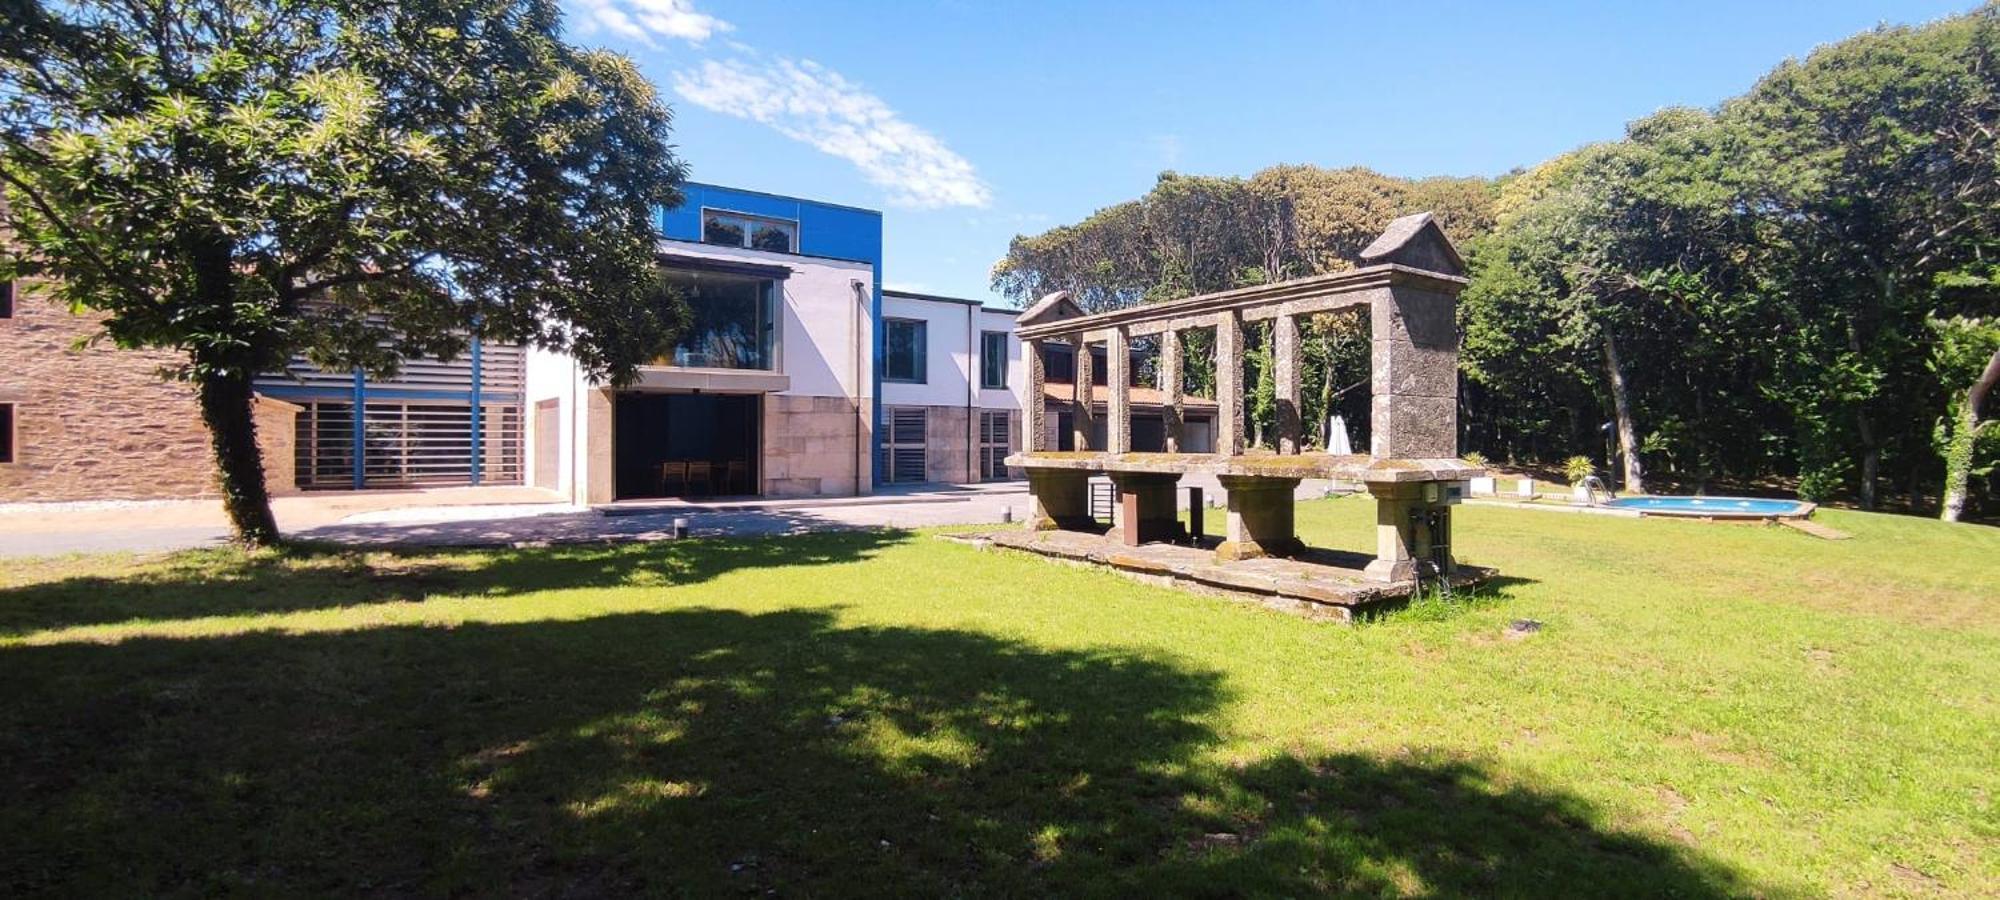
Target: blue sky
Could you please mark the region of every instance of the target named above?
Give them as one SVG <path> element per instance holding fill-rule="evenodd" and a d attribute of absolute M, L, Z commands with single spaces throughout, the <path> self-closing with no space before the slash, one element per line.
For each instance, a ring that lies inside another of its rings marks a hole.
<path fill-rule="evenodd" d="M 676 111 L 676 142 L 697 180 L 881 209 L 885 215 L 885 282 L 894 287 L 991 300 L 987 273 L 1016 233 L 1035 233 L 1144 193 L 1161 170 L 1244 176 L 1270 164 L 1364 165 L 1394 175 L 1495 175 L 1586 143 L 1619 137 L 1625 123 L 1668 105 L 1708 106 L 1743 91 L 1775 63 L 1883 22 L 1916 23 L 1973 8 L 1973 0 L 1503 4 L 1499 3 L 859 3 L 686 0 L 566 0 L 571 38 L 633 55 Z"/>

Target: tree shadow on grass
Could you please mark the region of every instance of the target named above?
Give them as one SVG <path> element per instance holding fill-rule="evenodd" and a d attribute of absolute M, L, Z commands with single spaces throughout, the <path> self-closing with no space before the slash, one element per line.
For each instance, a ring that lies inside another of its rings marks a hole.
<path fill-rule="evenodd" d="M 1605 828 L 1591 806 L 1560 793 L 1503 787 L 1476 761 L 1337 756 L 1311 761 L 1280 755 L 1237 769 L 1208 761 L 1219 739 L 1211 723 L 1230 700 L 1220 675 L 1164 657 L 1117 651 L 1053 651 L 974 632 L 839 626 L 836 611 L 739 612 L 697 609 L 563 621 L 73 644 L 0 649 L 0 890 L 98 895 L 252 893 L 507 894 L 764 893 L 831 895 L 1464 893 L 1716 896 L 1757 890 L 1726 867 L 1677 846 Z"/>
<path fill-rule="evenodd" d="M 113 576 L 88 574 L 0 589 L 0 637 L 19 637 L 46 630 L 118 623 L 297 612 L 364 604 L 411 602 L 447 595 L 503 596 L 553 589 L 614 587 L 638 583 L 663 586 L 697 584 L 740 569 L 767 569 L 858 561 L 913 538 L 911 532 L 880 529 L 796 535 L 784 538 L 726 538 L 496 550 L 429 548 L 360 550 L 324 544 L 303 544 L 251 555 L 229 549 L 175 554 L 158 566 Z"/>

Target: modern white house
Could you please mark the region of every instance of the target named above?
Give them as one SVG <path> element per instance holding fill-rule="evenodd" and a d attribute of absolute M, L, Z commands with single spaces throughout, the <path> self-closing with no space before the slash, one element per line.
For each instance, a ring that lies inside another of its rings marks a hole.
<path fill-rule="evenodd" d="M 642 370 L 636 383 L 616 389 L 594 382 L 567 355 L 530 350 L 524 380 L 526 482 L 589 504 L 663 497 L 745 496 L 800 497 L 865 494 L 886 483 L 978 481 L 1009 477 L 1002 460 L 1015 448 L 1025 375 L 1019 369 L 1012 310 L 988 310 L 975 301 L 881 289 L 881 214 L 868 210 L 707 185 L 688 185 L 686 204 L 661 214 L 660 261 L 693 308 L 692 325 L 676 347 Z"/>

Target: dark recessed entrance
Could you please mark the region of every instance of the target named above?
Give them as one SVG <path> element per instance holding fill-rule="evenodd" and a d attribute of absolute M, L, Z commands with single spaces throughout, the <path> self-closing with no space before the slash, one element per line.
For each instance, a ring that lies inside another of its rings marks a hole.
<path fill-rule="evenodd" d="M 761 395 L 667 394 L 627 393 L 615 397 L 614 418 L 617 499 L 756 495 L 759 481 Z"/>

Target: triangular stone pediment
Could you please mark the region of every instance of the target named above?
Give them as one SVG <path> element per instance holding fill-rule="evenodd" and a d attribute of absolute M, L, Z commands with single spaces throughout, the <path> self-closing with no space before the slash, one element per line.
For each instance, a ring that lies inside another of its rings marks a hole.
<path fill-rule="evenodd" d="M 1017 326 L 1027 326 L 1080 317 L 1085 314 L 1070 298 L 1069 291 L 1057 291 L 1043 297 L 1017 317 Z"/>
<path fill-rule="evenodd" d="M 1395 219 L 1383 233 L 1360 254 L 1360 260 L 1365 265 L 1392 263 L 1454 276 L 1462 276 L 1465 271 L 1463 259 L 1430 212 L 1423 212 Z"/>

